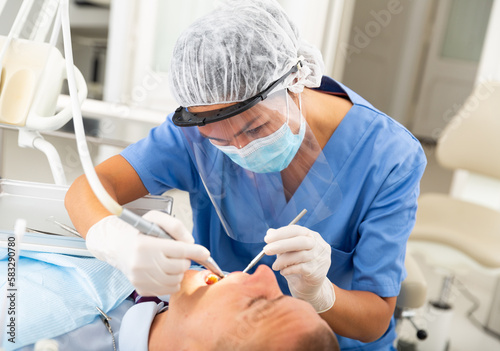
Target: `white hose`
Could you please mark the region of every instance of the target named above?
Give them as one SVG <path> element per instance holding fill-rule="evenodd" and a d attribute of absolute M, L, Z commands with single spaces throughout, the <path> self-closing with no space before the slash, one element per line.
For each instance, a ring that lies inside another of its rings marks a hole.
<path fill-rule="evenodd" d="M 60 157 L 55 147 L 51 143 L 40 137 L 33 140 L 33 147 L 43 152 L 46 156 L 49 162 L 50 167 L 54 178 L 55 184 L 60 185 L 66 185 L 67 183 L 66 177 L 64 171 Z"/>
<path fill-rule="evenodd" d="M 60 10 L 65 58 L 66 64 L 69 93 L 73 109 L 73 120 L 78 151 L 83 169 L 89 183 L 94 193 L 104 207 L 113 214 L 120 216 L 123 209 L 107 192 L 100 181 L 94 169 L 86 141 L 84 130 L 83 121 L 78 94 L 75 76 L 72 51 L 68 0 L 61 0 L 60 6 Z"/>

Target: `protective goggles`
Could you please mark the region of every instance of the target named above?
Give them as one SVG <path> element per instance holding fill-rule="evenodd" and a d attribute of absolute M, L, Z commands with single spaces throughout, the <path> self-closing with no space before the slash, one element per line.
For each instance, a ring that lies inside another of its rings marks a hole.
<path fill-rule="evenodd" d="M 296 73 L 302 66 L 302 61 L 299 60 L 290 70 L 277 80 L 272 83 L 264 90 L 258 94 L 248 99 L 230 106 L 218 109 L 195 113 L 190 112 L 187 108 L 181 106 L 177 108 L 172 118 L 175 125 L 181 127 L 202 126 L 207 124 L 216 122 L 238 115 L 254 106 L 261 101 L 267 98 L 268 94 L 271 92 L 291 74 Z"/>

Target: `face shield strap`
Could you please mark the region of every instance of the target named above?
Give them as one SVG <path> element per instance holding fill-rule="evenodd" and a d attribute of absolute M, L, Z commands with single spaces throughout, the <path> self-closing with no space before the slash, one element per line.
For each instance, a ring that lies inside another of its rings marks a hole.
<path fill-rule="evenodd" d="M 180 106 L 175 112 L 172 119 L 175 125 L 180 127 L 203 126 L 210 123 L 216 122 L 238 115 L 254 106 L 261 101 L 267 98 L 268 95 L 291 74 L 295 73 L 303 66 L 302 61 L 299 60 L 290 70 L 277 80 L 272 83 L 264 90 L 258 94 L 246 100 L 224 108 L 208 111 L 196 113 L 192 113 L 185 107 Z"/>
<path fill-rule="evenodd" d="M 290 113 L 289 100 L 290 98 L 288 89 L 285 89 L 286 98 L 285 96 L 286 104 L 286 114 L 287 112 L 286 124 L 289 125 Z M 303 117 L 302 113 L 301 94 L 302 93 L 297 93 L 298 97 L 299 118 L 299 122 L 302 122 Z"/>

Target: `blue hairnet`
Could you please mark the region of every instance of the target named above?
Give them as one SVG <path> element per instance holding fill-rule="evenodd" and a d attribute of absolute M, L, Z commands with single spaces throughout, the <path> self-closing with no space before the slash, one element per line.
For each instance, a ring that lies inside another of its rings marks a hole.
<path fill-rule="evenodd" d="M 169 77 L 170 91 L 179 104 L 185 107 L 242 101 L 257 94 L 283 75 L 301 58 L 304 65 L 298 72 L 287 79 L 284 84 L 293 92 L 297 93 L 302 91 L 304 87 L 319 87 L 324 67 L 320 51 L 309 44 L 300 39 L 297 28 L 290 20 L 284 11 L 275 0 L 226 0 L 220 7 L 191 24 L 179 37 L 174 48 Z"/>

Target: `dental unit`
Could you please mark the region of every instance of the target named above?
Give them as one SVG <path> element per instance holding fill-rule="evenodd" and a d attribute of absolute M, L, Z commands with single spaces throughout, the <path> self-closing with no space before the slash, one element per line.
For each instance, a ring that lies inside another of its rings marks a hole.
<path fill-rule="evenodd" d="M 83 169 L 89 183 L 95 195 L 105 208 L 146 235 L 173 240 L 173 238 L 156 224 L 148 221 L 120 205 L 110 196 L 102 185 L 94 169 L 85 137 L 81 106 L 87 95 L 87 88 L 84 78 L 73 62 L 68 0 L 55 0 L 44 4 L 45 10 L 55 15 L 49 44 L 42 42 L 47 32 L 37 33 L 35 41 L 16 38 L 20 34 L 22 25 L 34 4 L 34 0 L 24 0 L 8 37 L 0 37 L 0 78 L 0 123 L 19 130 L 19 145 L 25 147 L 32 147 L 43 151 L 49 159 L 56 184 L 67 184 L 60 159 L 55 148 L 41 137 L 38 131 L 53 130 L 61 127 L 73 118 L 77 147 Z M 57 98 L 59 96 L 62 84 L 67 79 L 71 104 L 54 115 Z M 225 276 L 213 258 L 209 257 L 206 261 L 196 263 L 205 267 L 221 278 Z M 62 27 L 64 59 L 55 45 Z"/>

